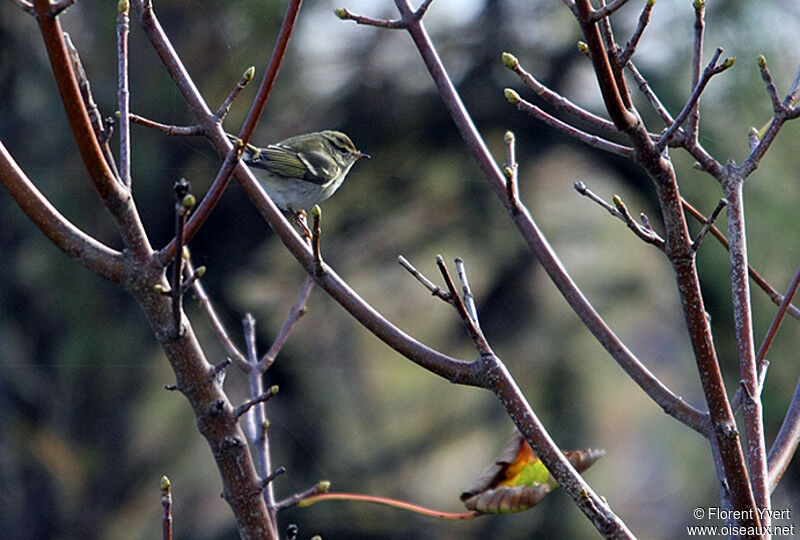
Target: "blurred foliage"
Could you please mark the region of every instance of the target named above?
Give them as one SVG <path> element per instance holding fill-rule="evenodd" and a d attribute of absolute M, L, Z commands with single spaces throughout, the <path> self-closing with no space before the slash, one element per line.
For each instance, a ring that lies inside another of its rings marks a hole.
<path fill-rule="evenodd" d="M 255 142 L 266 144 L 299 133 L 328 128 L 343 130 L 374 159 L 356 165 L 343 188 L 324 207 L 323 256 L 363 297 L 416 338 L 465 360 L 475 356 L 452 310 L 434 299 L 394 262 L 402 253 L 433 279 L 435 253 L 465 258 L 485 331 L 557 442 L 564 448 L 603 447 L 609 452 L 586 476 L 634 531 L 652 539 L 682 536 L 695 506 L 718 506 L 718 492 L 707 443 L 666 416 L 619 370 L 566 306 L 515 231 L 467 153 L 407 34 L 342 23 L 331 14 L 337 3 L 307 2 Z M 123 293 L 80 268 L 47 242 L 10 199 L 0 191 L 0 518 L 6 538 L 153 538 L 160 528 L 159 478 L 166 473 L 173 482 L 176 537 L 211 540 L 238 537 L 212 460 L 182 396 L 162 389 L 173 377 L 140 312 Z M 578 28 L 560 1 L 436 0 L 425 21 L 473 119 L 500 161 L 505 129 L 517 132 L 522 197 L 577 282 L 609 323 L 654 372 L 692 404 L 703 404 L 670 271 L 664 258 L 571 188 L 578 178 L 607 199 L 617 192 L 632 211 L 644 211 L 659 225 L 650 182 L 629 162 L 590 150 L 516 112 L 501 96 L 505 85 L 536 101 L 500 63 L 500 52 L 510 50 L 541 80 L 594 111 L 602 107 L 588 64 L 575 50 Z M 502 448 L 513 426 L 488 393 L 453 386 L 420 370 L 377 341 L 323 293 L 315 289 L 304 316 L 267 378 L 282 391 L 270 404 L 272 459 L 290 471 L 275 482 L 281 497 L 328 478 L 335 489 L 391 496 L 451 511 L 459 510 L 458 496 Z M 83 229 L 118 248 L 115 227 L 89 186 L 71 138 L 34 21 L 7 1 L 0 9 L 0 139 L 54 205 Z M 708 1 L 707 52 L 718 46 L 741 59 L 736 68 L 713 80 L 702 103 L 702 141 L 717 158 L 745 158 L 748 127 L 763 125 L 772 112 L 755 64 L 756 54 L 765 53 L 780 91 L 787 89 L 799 62 L 796 7 L 758 6 L 742 1 Z M 262 350 L 269 347 L 305 277 L 234 183 L 191 246 L 196 263 L 210 268 L 204 281 L 231 334 L 241 340 L 240 317 L 250 310 L 258 320 Z M 250 64 L 263 74 L 282 17 L 284 2 L 188 0 L 155 3 L 161 22 L 211 107 L 218 105 Z M 304 538 L 509 538 L 595 537 L 595 531 L 568 498 L 558 492 L 527 513 L 450 523 L 365 505 L 333 502 L 281 513 L 281 528 L 296 522 Z M 788 125 L 746 188 L 750 256 L 755 266 L 779 290 L 785 289 L 799 259 L 798 125 Z M 172 234 L 172 182 L 184 175 L 202 195 L 221 161 L 201 138 L 173 138 L 133 126 L 133 175 L 136 200 L 154 245 L 163 245 Z M 689 2 L 658 4 L 635 59 L 671 111 L 679 111 L 688 93 L 692 11 Z M 116 110 L 115 3 L 83 0 L 61 18 L 79 50 L 104 115 Z M 132 111 L 168 124 L 191 124 L 192 117 L 135 22 L 131 35 Z M 727 253 L 708 238 L 699 255 L 701 274 L 730 391 L 739 379 L 732 333 Z M 773 348 L 765 398 L 768 443 L 776 433 L 797 379 L 798 320 L 788 319 Z M 708 213 L 721 195 L 720 187 L 679 152 L 673 152 L 686 197 Z M 190 316 L 213 362 L 224 355 L 197 308 L 189 301 Z M 793 464 L 774 498 L 777 510 L 797 503 L 798 469 Z M 754 288 L 756 339 L 759 343 L 777 308 Z M 255 93 L 255 82 L 238 98 L 225 126 L 236 132 Z M 370 16 L 395 16 L 392 4 L 349 0 L 347 8 Z M 614 17 L 620 42 L 629 34 L 638 15 L 634 2 Z M 246 398 L 246 379 L 232 372 L 225 383 L 234 402 Z M 641 100 L 653 131 L 662 127 Z"/>

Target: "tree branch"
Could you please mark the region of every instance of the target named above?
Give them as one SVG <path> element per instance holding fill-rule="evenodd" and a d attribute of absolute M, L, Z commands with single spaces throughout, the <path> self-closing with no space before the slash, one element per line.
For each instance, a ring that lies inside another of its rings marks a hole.
<path fill-rule="evenodd" d="M 99 242 L 79 229 L 54 208 L 48 200 L 36 187 L 19 167 L 0 140 L 0 181 L 28 217 L 55 245 L 69 256 L 99 275 L 116 283 L 122 283 L 124 272 L 123 255 Z"/>

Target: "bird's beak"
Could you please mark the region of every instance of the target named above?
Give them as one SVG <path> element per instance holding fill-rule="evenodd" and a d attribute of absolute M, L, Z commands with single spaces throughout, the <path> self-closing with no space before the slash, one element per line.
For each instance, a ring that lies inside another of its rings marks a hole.
<path fill-rule="evenodd" d="M 368 159 L 372 157 L 368 154 L 360 152 L 356 152 L 355 154 L 357 158 L 366 158 Z"/>

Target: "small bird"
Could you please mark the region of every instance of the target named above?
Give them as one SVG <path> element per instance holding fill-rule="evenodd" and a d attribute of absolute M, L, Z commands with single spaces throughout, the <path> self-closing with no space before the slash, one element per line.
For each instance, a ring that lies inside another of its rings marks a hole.
<path fill-rule="evenodd" d="M 248 144 L 242 160 L 250 167 L 258 170 L 253 172 L 272 200 L 280 209 L 294 213 L 321 203 L 327 199 L 340 187 L 353 164 L 361 158 L 369 158 L 370 156 L 357 150 L 354 144 L 348 136 L 340 132 L 327 130 L 292 137 L 262 149 Z M 235 142 L 237 138 L 228 135 Z"/>

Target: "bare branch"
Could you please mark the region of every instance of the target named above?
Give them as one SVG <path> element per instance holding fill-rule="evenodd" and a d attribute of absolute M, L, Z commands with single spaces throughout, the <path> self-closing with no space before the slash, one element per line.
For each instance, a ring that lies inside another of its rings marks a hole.
<path fill-rule="evenodd" d="M 306 312 L 306 303 L 315 283 L 309 275 L 305 281 L 300 293 L 295 304 L 291 309 L 289 314 L 282 328 L 276 337 L 267 353 L 259 360 L 258 370 L 263 373 L 272 365 L 289 336 L 294 325 Z"/>
<path fill-rule="evenodd" d="M 37 188 L 19 167 L 0 140 L 0 181 L 20 207 L 31 220 L 55 245 L 69 256 L 99 275 L 116 283 L 120 283 L 124 276 L 124 268 L 123 257 L 121 253 L 106 246 L 80 230 L 59 212 Z"/>
<path fill-rule="evenodd" d="M 344 8 L 338 8 L 334 10 L 335 15 L 342 20 L 350 20 L 355 22 L 360 25 L 364 25 L 378 27 L 388 29 L 404 29 L 407 27 L 407 23 L 403 20 L 381 20 L 354 14 Z"/>
<path fill-rule="evenodd" d="M 470 315 L 468 308 L 459 294 L 441 255 L 436 255 L 436 263 L 443 277 L 454 306 L 461 319 L 463 324 L 479 353 L 484 356 L 493 354 L 489 345 L 482 332 L 477 324 L 477 317 L 473 320 Z"/>
<path fill-rule="evenodd" d="M 716 52 L 705 69 L 686 104 L 673 123 L 662 136 L 656 147 L 659 152 L 664 149 L 673 137 L 678 129 L 688 117 L 692 110 L 698 103 L 701 95 L 711 78 L 715 75 L 724 71 L 734 65 L 735 61 L 733 57 L 727 59 L 718 65 L 716 63 L 722 52 L 722 48 L 717 48 Z"/>
<path fill-rule="evenodd" d="M 72 65 L 74 74 L 77 80 L 83 101 L 91 122 L 94 131 L 97 138 L 106 161 L 115 178 L 119 179 L 119 173 L 116 166 L 115 159 L 110 148 L 109 141 L 112 130 L 110 127 L 107 128 L 93 96 L 90 83 L 83 67 L 79 54 L 68 33 L 64 32 L 64 40 Z"/>
<path fill-rule="evenodd" d="M 626 4 L 628 0 L 613 0 L 613 1 L 599 9 L 592 11 L 589 18 L 589 22 L 597 22 L 606 17 L 607 17 L 620 8 Z"/>
<path fill-rule="evenodd" d="M 727 199 L 722 198 L 708 219 L 703 226 L 692 244 L 692 250 L 696 252 L 699 248 L 705 236 L 714 224 L 722 210 L 728 203 Z"/>
<path fill-rule="evenodd" d="M 752 266 L 748 266 L 748 271 L 751 278 L 770 298 L 776 305 L 780 306 L 784 300 L 784 296 L 778 293 Z M 701 223 L 705 224 L 709 220 L 704 215 L 687 201 L 682 198 L 682 205 L 686 211 Z M 712 225 L 710 229 L 711 234 L 720 242 L 726 250 L 730 249 L 729 242 L 725 236 L 716 226 Z M 788 313 L 800 321 L 800 310 L 792 304 L 788 308 Z"/>
<path fill-rule="evenodd" d="M 474 297 L 470 288 L 465 266 L 463 261 L 460 257 L 454 260 L 457 270 L 457 274 L 462 284 L 463 297 L 469 316 L 477 328 L 480 329 L 480 325 L 476 306 Z"/>
<path fill-rule="evenodd" d="M 506 165 L 503 170 L 506 180 L 506 196 L 509 204 L 513 211 L 517 211 L 521 204 L 519 198 L 518 173 L 519 166 L 516 160 L 515 139 L 513 132 L 507 131 L 504 137 L 504 141 L 506 144 Z"/>
<path fill-rule="evenodd" d="M 632 155 L 632 149 L 606 140 L 600 137 L 586 133 L 546 113 L 536 106 L 524 100 L 513 90 L 507 88 L 504 92 L 507 100 L 512 104 L 516 106 L 518 110 L 525 112 L 530 115 L 563 133 L 577 139 L 582 142 L 590 146 L 618 155 L 629 157 Z"/>
<path fill-rule="evenodd" d="M 764 56 L 759 54 L 757 61 L 761 76 L 766 86 L 766 89 L 772 103 L 773 111 L 777 113 L 784 108 L 784 107 L 778 95 L 777 90 L 773 81 Z"/>
<path fill-rule="evenodd" d="M 645 29 L 649 23 L 652 10 L 655 4 L 655 0 L 646 0 L 645 5 L 641 13 L 636 27 L 630 39 L 626 45 L 624 50 L 619 56 L 619 63 L 623 68 L 627 65 L 632 55 L 633 55 Z"/>
<path fill-rule="evenodd" d="M 249 371 L 249 365 L 243 355 L 234 344 L 227 331 L 226 331 L 201 283 L 198 278 L 193 284 L 193 288 L 195 297 L 202 310 L 206 316 L 211 326 L 224 348 L 227 355 L 236 362 L 237 366 L 246 373 Z M 191 261 L 187 260 L 185 263 L 185 272 L 191 274 L 195 274 Z"/>
<path fill-rule="evenodd" d="M 619 133 L 619 131 L 612 122 L 596 115 L 582 108 L 544 85 L 531 74 L 523 69 L 515 56 L 509 53 L 503 53 L 502 58 L 505 66 L 518 75 L 522 81 L 540 97 L 556 109 L 571 115 L 598 128 L 606 130 L 612 133 Z"/>
<path fill-rule="evenodd" d="M 648 100 L 653 108 L 659 115 L 667 126 L 672 125 L 675 121 L 657 96 L 653 91 L 648 82 L 641 74 L 632 62 L 628 61 L 626 66 L 636 82 L 640 90 Z"/>
<path fill-rule="evenodd" d="M 130 192 L 120 184 L 109 166 L 101 149 L 84 105 L 82 96 L 72 69 L 72 65 L 59 20 L 51 15 L 52 6 L 48 0 L 35 0 L 34 5 L 37 15 L 36 20 L 39 26 L 62 101 L 69 120 L 73 135 L 88 173 L 103 202 L 114 218 L 126 246 L 138 260 L 148 260 L 152 252 L 150 244 L 138 215 L 134 208 Z"/>
<path fill-rule="evenodd" d="M 117 23 L 118 49 L 118 93 L 119 115 L 120 163 L 120 179 L 129 190 L 131 186 L 131 167 L 129 105 L 130 101 L 129 96 L 128 42 L 128 37 L 130 28 L 129 21 L 129 2 L 121 1 L 118 6 L 119 12 Z"/>
<path fill-rule="evenodd" d="M 162 476 L 161 481 L 161 502 L 163 510 L 162 517 L 162 536 L 163 540 L 172 540 L 173 536 L 172 525 L 173 525 L 173 521 L 171 509 L 172 501 L 171 484 L 167 476 Z"/>
<path fill-rule="evenodd" d="M 425 276 L 418 270 L 404 257 L 401 255 L 397 257 L 398 263 L 402 266 L 415 278 L 432 293 L 431 294 L 452 305 L 454 305 L 450 294 L 444 291 Z"/>
<path fill-rule="evenodd" d="M 12 0 L 14 4 L 24 11 L 32 15 L 35 15 L 35 11 L 32 4 L 26 0 Z"/>
<path fill-rule="evenodd" d="M 218 120 L 222 122 L 228 113 L 233 102 L 238 95 L 253 78 L 255 74 L 255 67 L 252 66 L 246 70 L 226 99 L 216 112 L 215 115 Z"/>
<path fill-rule="evenodd" d="M 695 11 L 694 32 L 692 67 L 692 77 L 691 84 L 693 89 L 697 86 L 701 77 L 704 37 L 705 22 L 704 18 L 705 14 L 705 0 L 694 0 L 693 5 Z M 689 116 L 687 131 L 692 142 L 697 143 L 698 139 L 699 117 L 699 101 L 692 106 Z"/>
<path fill-rule="evenodd" d="M 74 4 L 76 0 L 60 0 L 52 5 L 50 11 L 50 17 L 54 18 L 61 14 L 65 10 Z"/>
<path fill-rule="evenodd" d="M 234 417 L 238 419 L 249 411 L 253 406 L 267 401 L 277 395 L 279 388 L 277 385 L 273 385 L 269 390 L 250 399 L 237 407 L 234 411 Z"/>
<path fill-rule="evenodd" d="M 296 494 L 277 503 L 276 507 L 278 511 L 295 506 L 305 499 L 327 492 L 330 487 L 330 481 L 321 481 L 314 486 L 302 492 Z"/>
<path fill-rule="evenodd" d="M 172 136 L 194 136 L 201 135 L 205 132 L 202 127 L 198 125 L 190 126 L 180 126 L 168 125 L 153 121 L 135 114 L 130 114 L 129 117 L 132 122 L 160 131 Z"/>

